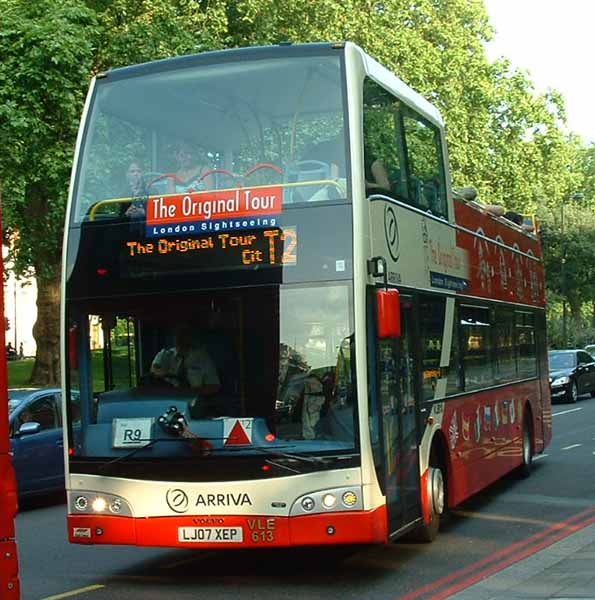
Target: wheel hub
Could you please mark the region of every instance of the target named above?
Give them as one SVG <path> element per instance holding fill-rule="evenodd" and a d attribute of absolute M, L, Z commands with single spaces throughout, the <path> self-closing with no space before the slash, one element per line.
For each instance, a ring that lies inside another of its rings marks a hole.
<path fill-rule="evenodd" d="M 440 468 L 430 467 L 428 476 L 429 494 L 432 509 L 434 513 L 439 515 L 443 513 L 444 509 L 444 483 L 442 473 Z"/>

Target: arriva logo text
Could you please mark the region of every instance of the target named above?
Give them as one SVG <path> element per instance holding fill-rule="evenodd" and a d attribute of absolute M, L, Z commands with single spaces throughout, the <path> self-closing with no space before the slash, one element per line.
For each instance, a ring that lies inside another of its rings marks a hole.
<path fill-rule="evenodd" d="M 246 505 L 252 505 L 251 500 L 247 493 L 240 493 L 234 494 L 235 493 L 218 494 L 198 494 L 195 506 L 209 507 L 216 506 L 233 506 L 240 507 Z"/>

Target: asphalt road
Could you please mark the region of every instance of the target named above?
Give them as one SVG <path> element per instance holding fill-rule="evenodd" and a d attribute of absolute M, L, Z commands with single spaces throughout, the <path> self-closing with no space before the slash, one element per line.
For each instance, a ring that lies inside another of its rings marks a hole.
<path fill-rule="evenodd" d="M 445 598 L 470 584 L 472 576 L 485 569 L 493 571 L 511 563 L 581 522 L 583 515 L 595 515 L 595 478 L 592 473 L 595 450 L 595 399 L 584 397 L 575 405 L 554 405 L 554 437 L 545 454 L 539 457 L 529 479 L 505 478 L 454 510 L 437 540 L 430 545 L 399 543 L 387 546 L 262 551 L 196 551 L 102 546 L 90 547 L 70 545 L 66 540 L 65 507 L 59 499 L 46 499 L 24 508 L 17 518 L 17 527 L 23 600 L 58 599 L 65 597 L 87 600 L 160 600 L 164 598 L 213 600 L 350 598 L 421 600 Z"/>

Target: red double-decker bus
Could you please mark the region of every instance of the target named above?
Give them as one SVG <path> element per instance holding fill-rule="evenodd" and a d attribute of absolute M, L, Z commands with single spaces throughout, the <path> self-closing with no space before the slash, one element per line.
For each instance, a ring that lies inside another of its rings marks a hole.
<path fill-rule="evenodd" d="M 409 531 L 428 541 L 436 535 L 442 513 L 515 468 L 528 474 L 534 454 L 542 452 L 552 436 L 546 356 L 543 271 L 538 236 L 472 202 L 457 200 L 451 188 L 443 120 L 435 108 L 357 46 L 343 43 L 248 48 L 189 56 L 103 72 L 92 83 L 82 121 L 74 165 L 64 244 L 62 351 L 69 539 L 75 543 L 227 548 L 385 542 Z"/>

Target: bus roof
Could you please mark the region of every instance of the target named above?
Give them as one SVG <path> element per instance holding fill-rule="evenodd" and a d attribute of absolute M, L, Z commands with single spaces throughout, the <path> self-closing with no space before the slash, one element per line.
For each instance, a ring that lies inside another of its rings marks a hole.
<path fill-rule="evenodd" d="M 170 70 L 181 69 L 198 65 L 204 62 L 212 63 L 221 62 L 232 62 L 273 58 L 295 55 L 318 55 L 344 49 L 345 43 L 316 43 L 302 44 L 282 43 L 277 45 L 245 47 L 217 50 L 179 56 L 111 69 L 99 76 L 120 79 Z"/>
<path fill-rule="evenodd" d="M 347 43 L 348 46 L 352 46 L 361 56 L 368 73 L 372 78 L 395 94 L 411 107 L 422 113 L 425 117 L 436 125 L 442 128 L 444 123 L 440 113 L 436 107 L 435 107 L 420 94 L 415 91 L 393 73 L 369 55 L 360 47 L 351 43 Z"/>
<path fill-rule="evenodd" d="M 295 55 L 318 55 L 346 49 L 353 49 L 359 54 L 370 76 L 400 97 L 410 106 L 422 112 L 424 116 L 437 125 L 443 127 L 443 120 L 438 110 L 422 96 L 411 88 L 393 73 L 368 54 L 358 44 L 348 42 L 320 42 L 303 44 L 283 43 L 267 46 L 259 46 L 225 49 L 180 56 L 112 69 L 100 75 L 100 77 L 108 76 L 112 79 L 126 78 L 171 70 L 188 68 L 202 63 L 231 62 L 272 58 Z"/>

